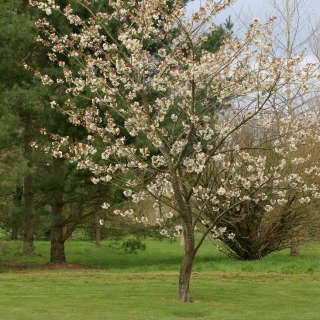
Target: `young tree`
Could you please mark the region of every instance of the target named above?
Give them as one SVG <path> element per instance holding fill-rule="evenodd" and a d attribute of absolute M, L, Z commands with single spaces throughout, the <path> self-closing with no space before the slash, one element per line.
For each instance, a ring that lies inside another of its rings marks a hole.
<path fill-rule="evenodd" d="M 205 238 L 214 228 L 220 217 L 252 197 L 250 193 L 242 195 L 232 185 L 218 188 L 202 186 L 202 180 L 211 161 L 221 161 L 222 166 L 225 155 L 234 154 L 244 158 L 244 152 L 229 140 L 243 127 L 249 126 L 258 115 L 271 110 L 274 105 L 270 100 L 274 92 L 293 82 L 297 82 L 305 91 L 314 66 L 301 66 L 303 55 L 291 58 L 271 58 L 272 42 L 270 28 L 273 18 L 263 26 L 255 18 L 242 39 L 226 37 L 218 51 L 212 52 L 202 49 L 200 59 L 197 50 L 207 38 L 202 31 L 213 17 L 233 1 L 208 1 L 188 20 L 181 1 L 172 1 L 169 6 L 166 1 L 109 1 L 110 12 L 92 12 L 86 1 L 78 1 L 93 14 L 87 19 L 74 15 L 70 5 L 60 9 L 53 0 L 42 2 L 30 0 L 31 4 L 38 7 L 49 15 L 54 11 L 58 11 L 68 19 L 69 23 L 78 26 L 78 31 L 70 34 L 58 34 L 45 18 L 35 22 L 44 34 L 36 40 L 48 47 L 48 57 L 63 70 L 63 77 L 57 77 L 35 71 L 45 85 L 56 84 L 64 86 L 70 98 L 62 105 L 53 100 L 50 105 L 68 115 L 70 122 L 77 126 L 84 126 L 88 132 L 88 143 L 73 142 L 69 137 L 56 136 L 50 152 L 57 157 L 67 157 L 71 161 L 76 162 L 79 169 L 88 169 L 93 173 L 92 182 L 111 183 L 123 187 L 125 196 L 135 202 L 151 197 L 159 209 L 164 203 L 178 214 L 181 224 L 176 226 L 176 236 L 183 232 L 185 244 L 179 279 L 179 300 L 191 301 L 189 285 L 194 257 Z M 219 208 L 219 214 L 207 227 L 199 242 L 195 242 L 195 228 L 208 213 L 207 208 L 214 205 Z M 290 136 L 289 131 L 281 141 L 281 148 L 297 143 L 298 135 Z M 117 38 L 113 37 L 107 28 L 117 21 Z M 134 211 L 129 209 L 124 211 L 116 210 L 116 214 L 132 217 Z M 74 102 L 89 96 L 89 101 L 85 108 Z M 257 175 L 255 183 L 263 185 L 266 179 L 264 175 Z M 263 156 L 256 154 L 253 161 L 258 168 Z M 164 224 L 166 218 L 170 218 L 174 214 L 168 213 L 158 221 Z M 62 59 L 63 55 L 72 61 L 72 68 Z M 157 54 L 151 53 L 151 44 L 156 44 Z M 214 230 L 220 234 L 224 232 L 224 227 Z M 316 139 L 318 133 L 306 132 Z M 102 152 L 95 145 L 104 144 Z M 228 104 L 228 109 L 222 109 L 218 106 Z M 161 233 L 170 236 L 164 227 Z M 270 204 L 266 204 L 263 209 L 268 211 Z M 310 192 L 317 193 L 312 185 Z M 110 204 L 106 203 L 102 206 L 107 209 Z M 176 26 L 181 33 L 174 32 Z"/>
<path fill-rule="evenodd" d="M 319 120 L 319 115 L 315 118 L 306 113 L 304 116 L 282 118 L 280 124 L 276 115 L 272 113 L 266 114 L 261 113 L 255 120 L 250 122 L 250 126 L 245 126 L 238 130 L 236 134 L 232 136 L 232 143 L 239 147 L 239 152 L 229 152 L 210 164 L 206 169 L 207 173 L 202 180 L 202 187 L 237 191 L 237 197 L 228 199 L 230 210 L 220 218 L 218 225 L 226 228 L 234 236 L 220 235 L 214 234 L 213 240 L 222 240 L 223 244 L 218 246 L 228 255 L 241 260 L 251 260 L 260 259 L 270 253 L 290 247 L 293 238 L 307 239 L 309 224 L 316 224 L 320 217 L 314 210 L 315 199 L 312 195 L 314 191 L 318 189 L 319 171 L 312 171 L 319 166 L 319 151 L 320 143 L 306 138 L 311 135 L 315 125 Z M 212 220 L 216 219 L 219 214 L 219 207 L 209 206 L 207 216 Z M 287 147 L 281 146 L 285 139 L 297 140 L 295 144 Z M 247 201 L 235 205 L 239 198 L 248 197 Z M 199 195 L 199 202 L 204 204 L 207 200 Z M 279 148 L 273 148 L 276 144 Z M 221 199 L 226 197 L 222 194 Z"/>
<path fill-rule="evenodd" d="M 268 1 L 273 9 L 273 14 L 279 17 L 278 21 L 274 28 L 277 32 L 274 43 L 275 49 L 274 55 L 283 54 L 290 58 L 306 47 L 306 64 L 308 61 L 315 61 L 315 55 L 311 53 L 313 47 L 310 40 L 314 39 L 319 30 L 318 22 L 311 18 L 313 13 L 310 9 L 314 3 L 301 0 L 284 0 L 278 1 L 270 0 Z M 310 95 L 306 95 L 299 90 L 292 90 L 289 85 L 282 95 L 277 94 L 276 99 L 285 102 L 287 105 L 287 109 L 294 118 L 297 114 L 306 112 L 306 109 L 311 109 Z M 299 251 L 299 234 L 295 235 L 293 234 L 292 238 L 291 255 L 298 255 Z M 311 211 L 307 216 L 315 222 L 316 214 L 312 217 Z M 303 225 L 307 226 L 305 219 L 301 220 L 305 222 L 296 229 L 301 230 Z M 313 151 L 308 154 L 315 156 Z"/>
<path fill-rule="evenodd" d="M 299 239 L 306 241 L 307 237 L 307 230 L 311 221 L 315 224 L 319 217 L 313 207 L 312 200 L 308 203 L 300 203 L 301 190 L 296 190 L 287 185 L 281 185 L 282 190 L 286 190 L 286 206 L 275 208 L 270 212 L 261 210 L 261 204 L 254 201 L 243 206 L 238 210 L 231 211 L 221 219 L 221 223 L 236 235 L 232 241 L 223 235 L 219 238 L 226 244 L 227 254 L 242 260 L 259 259 L 270 253 L 291 246 L 293 254 L 299 243 Z M 266 116 L 273 125 L 268 128 L 262 127 L 263 119 L 250 128 L 246 128 L 233 137 L 233 141 L 236 142 L 252 156 L 255 152 L 257 145 L 265 147 L 263 154 L 267 157 L 265 171 L 271 173 L 279 157 L 275 151 L 269 148 L 270 140 L 280 139 L 283 134 L 281 118 L 287 115 L 286 125 L 292 128 L 303 114 L 314 114 L 315 120 L 319 112 L 314 112 L 311 100 L 312 95 L 293 83 L 289 83 L 273 93 L 274 112 Z M 288 0 L 276 1 L 270 0 L 272 12 L 268 12 L 280 17 L 273 26 L 274 33 L 273 38 L 273 57 L 286 56 L 288 60 L 293 58 L 310 40 L 315 31 L 308 29 L 309 18 L 303 5 L 307 3 L 302 0 Z M 300 179 L 317 182 L 317 176 L 310 176 L 305 172 L 318 158 L 315 146 L 307 144 L 299 146 L 299 152 L 290 151 L 286 158 L 286 164 L 282 170 L 288 174 L 297 174 Z M 262 193 L 262 189 L 270 195 L 278 190 L 280 186 L 274 187 L 272 177 L 263 188 L 259 187 L 254 191 Z M 298 164 L 293 164 L 294 154 L 300 158 L 303 155 L 310 158 Z M 238 173 L 244 176 L 253 176 L 244 168 L 239 169 Z M 248 181 L 246 183 L 253 191 L 255 187 Z M 217 171 L 215 166 L 212 174 Z M 308 55 L 306 59 L 313 58 Z M 227 176 L 227 173 L 219 173 Z"/>

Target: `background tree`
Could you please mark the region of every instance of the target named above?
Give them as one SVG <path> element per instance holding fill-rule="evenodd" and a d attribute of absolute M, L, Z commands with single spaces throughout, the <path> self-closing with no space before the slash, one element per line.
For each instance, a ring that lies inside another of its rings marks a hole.
<path fill-rule="evenodd" d="M 305 135 L 305 130 L 314 131 L 314 124 L 318 122 L 311 113 L 305 110 L 304 117 L 309 117 L 309 128 L 306 127 L 307 122 L 297 118 L 288 117 L 286 122 L 282 120 L 280 134 L 276 116 L 272 114 L 257 117 L 255 122 L 251 121 L 251 126 L 238 130 L 237 135 L 232 137 L 232 142 L 238 146 L 241 152 L 237 154 L 232 153 L 212 163 L 207 168 L 208 172 L 202 184 L 210 188 L 237 189 L 238 196 L 233 203 L 242 197 L 249 196 L 248 200 L 234 207 L 221 217 L 218 225 L 227 229 L 233 236 L 220 235 L 213 232 L 213 240 L 220 239 L 226 246 L 218 245 L 229 256 L 242 260 L 249 260 L 260 259 L 268 254 L 291 246 L 293 238 L 298 237 L 307 241 L 308 237 L 308 229 L 311 224 L 316 224 L 320 217 L 314 210 L 314 205 L 317 201 L 312 195 L 313 191 L 309 187 L 318 188 L 319 171 L 312 171 L 318 166 L 319 153 L 313 150 L 319 150 L 319 143 L 315 143 L 311 140 L 297 139 L 298 147 L 294 145 L 285 149 L 273 149 L 272 144 L 280 144 L 289 129 L 291 139 L 297 133 Z M 215 219 L 221 213 L 218 207 L 211 207 L 211 220 Z M 264 183 L 257 183 L 257 176 L 263 177 Z M 303 127 L 298 128 L 297 123 L 302 121 Z"/>
<path fill-rule="evenodd" d="M 312 44 L 310 47 L 310 42 L 319 31 L 318 22 L 316 21 L 311 22 L 310 10 L 308 14 L 308 8 L 311 4 L 301 0 L 286 0 L 278 1 L 268 0 L 273 9 L 272 14 L 278 15 L 277 23 L 274 28 L 277 32 L 275 39 L 275 55 L 284 54 L 289 58 L 293 56 L 298 52 L 302 50 L 306 51 L 305 63 L 315 61 L 314 56 L 312 53 Z M 287 110 L 293 117 L 296 113 L 307 112 L 305 105 L 307 104 L 310 111 L 311 107 L 311 94 L 305 95 L 300 90 L 294 90 L 289 85 L 280 97 L 279 93 L 274 99 L 280 100 L 287 105 Z M 292 237 L 291 255 L 299 255 L 299 235 Z M 314 213 L 312 221 L 317 221 L 317 213 L 313 211 Z M 310 212 L 308 217 L 312 218 L 312 212 Z M 305 227 L 307 225 L 305 220 L 303 219 Z"/>
<path fill-rule="evenodd" d="M 42 13 L 29 6 L 24 0 L 1 1 L 1 31 L 0 35 L 1 51 L 0 57 L 1 109 L 1 181 L 2 209 L 1 216 L 2 226 L 16 239 L 22 237 L 26 252 L 33 251 L 33 237 L 41 237 L 51 229 L 49 233 L 52 241 L 50 258 L 51 262 L 65 262 L 64 242 L 81 221 L 94 212 L 92 209 L 102 196 L 106 199 L 110 194 L 105 187 L 93 185 L 88 177 L 88 173 L 76 171 L 74 165 L 51 156 L 33 147 L 33 141 L 37 140 L 44 144 L 51 143 L 46 135 L 42 134 L 44 127 L 60 134 L 67 134 L 75 141 L 81 141 L 84 135 L 84 131 L 76 128 L 68 123 L 67 118 L 49 107 L 49 102 L 53 99 L 64 101 L 64 91 L 57 88 L 50 90 L 42 86 L 41 82 L 23 68 L 23 62 L 55 74 L 59 74 L 59 69 L 51 65 L 47 58 L 47 49 L 33 41 L 39 31 L 34 24 L 34 19 Z M 58 24 L 60 32 L 67 32 L 71 31 L 70 27 L 55 14 L 51 20 Z"/>
<path fill-rule="evenodd" d="M 34 134 L 34 121 L 38 110 L 36 95 L 32 84 L 36 83 L 30 74 L 23 69 L 22 63 L 23 59 L 29 58 L 30 63 L 35 57 L 33 49 L 36 49 L 33 43 L 33 38 L 36 31 L 31 17 L 28 13 L 28 8 L 27 4 L 20 1 L 5 1 L 1 3 L 1 67 L 1 84 L 2 88 L 1 95 L 2 123 L 8 123 L 12 118 L 11 128 L 6 132 L 7 138 L 2 134 L 2 138 L 12 142 L 6 148 L 4 154 L 11 155 L 13 161 L 8 164 L 7 169 L 15 184 L 11 191 L 11 197 L 17 205 L 17 210 L 12 210 L 9 215 L 16 211 L 18 215 L 6 221 L 14 222 L 13 228 L 16 234 L 18 227 L 18 221 L 20 221 L 20 233 L 23 235 L 24 247 L 26 251 L 33 250 L 34 225 L 35 217 L 33 198 L 34 194 L 33 181 L 33 177 L 35 169 L 35 160 L 33 151 L 29 145 Z M 9 180 L 7 176 L 3 182 L 3 186 Z M 19 197 L 23 205 L 19 205 Z M 12 157 L 18 153 L 18 157 Z M 22 192 L 20 196 L 20 189 Z"/>
<path fill-rule="evenodd" d="M 308 204 L 299 202 L 301 192 L 294 190 L 288 186 L 281 186 L 287 193 L 286 205 L 280 210 L 276 208 L 270 212 L 261 210 L 261 203 L 252 201 L 239 209 L 231 211 L 221 219 L 221 224 L 225 226 L 236 235 L 233 240 L 223 235 L 219 238 L 226 244 L 226 253 L 241 260 L 259 259 L 271 252 L 280 250 L 291 246 L 291 254 L 296 255 L 299 251 L 299 241 L 306 241 L 310 238 L 307 231 L 311 224 L 316 225 L 319 218 L 315 205 L 317 200 L 311 200 Z M 250 155 L 258 144 L 260 150 L 262 145 L 266 148 L 265 155 L 270 159 L 266 166 L 274 167 L 274 159 L 278 158 L 277 153 L 268 147 L 271 139 L 280 139 L 283 133 L 281 120 L 283 116 L 292 117 L 287 119 L 287 126 L 292 126 L 300 115 L 313 114 L 314 122 L 318 122 L 319 111 L 315 110 L 312 102 L 313 94 L 303 90 L 291 83 L 273 93 L 274 114 L 266 115 L 272 124 L 267 131 L 256 123 L 251 131 L 249 127 L 245 133 L 242 129 L 243 137 L 239 136 L 232 138 L 239 142 L 243 149 L 247 148 Z M 267 14 L 279 17 L 273 26 L 274 33 L 272 54 L 275 58 L 281 56 L 286 56 L 289 62 L 300 50 L 305 48 L 316 33 L 314 28 L 310 30 L 310 18 L 307 14 L 304 1 L 286 0 L 282 1 L 268 1 L 274 9 Z M 299 159 L 303 155 L 310 158 L 301 162 L 298 169 L 297 164 L 293 164 L 294 158 L 288 158 L 285 168 L 286 172 L 297 173 L 302 179 L 313 180 L 305 173 L 313 162 L 317 163 L 318 155 L 314 144 L 300 146 Z M 310 50 L 306 50 L 307 54 L 302 64 L 314 59 L 310 55 Z M 242 176 L 251 175 L 244 170 Z M 273 185 L 269 184 L 269 189 L 275 191 Z M 317 174 L 312 182 L 317 183 Z M 215 172 L 218 172 L 213 164 Z"/>

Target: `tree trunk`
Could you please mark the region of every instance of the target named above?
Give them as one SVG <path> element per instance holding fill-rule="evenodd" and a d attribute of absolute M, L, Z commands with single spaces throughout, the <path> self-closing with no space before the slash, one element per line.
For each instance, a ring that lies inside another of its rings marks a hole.
<path fill-rule="evenodd" d="M 96 222 L 95 238 L 95 242 L 96 246 L 100 246 L 101 233 L 101 229 L 99 221 Z"/>
<path fill-rule="evenodd" d="M 53 173 L 56 179 L 55 184 L 55 189 L 53 197 L 53 201 L 51 205 L 51 244 L 50 259 L 50 263 L 66 263 L 65 250 L 65 245 L 64 247 L 66 237 L 64 235 L 64 219 L 63 215 L 64 201 L 64 195 L 63 191 L 64 187 L 63 185 L 64 181 L 64 159 L 54 158 L 52 162 L 53 169 Z"/>
<path fill-rule="evenodd" d="M 90 233 L 91 241 L 95 241 L 96 239 L 96 218 L 94 214 L 92 216 L 91 214 L 90 221 Z"/>
<path fill-rule="evenodd" d="M 18 227 L 14 226 L 11 228 L 11 232 L 10 239 L 13 240 L 18 240 Z"/>
<path fill-rule="evenodd" d="M 33 175 L 31 171 L 33 166 L 33 152 L 32 148 L 30 144 L 32 140 L 32 121 L 30 117 L 25 120 L 24 137 L 24 156 L 27 162 L 28 171 L 25 175 L 23 183 L 23 203 L 24 207 L 23 214 L 23 231 L 22 229 L 23 249 L 26 254 L 34 250 L 33 240 L 34 236 L 33 224 L 34 220 L 33 199 Z"/>
<path fill-rule="evenodd" d="M 194 230 L 191 207 L 190 205 L 189 198 L 183 195 L 176 170 L 172 169 L 172 186 L 173 187 L 175 200 L 182 223 L 184 243 L 184 257 L 181 264 L 180 268 L 179 281 L 179 300 L 183 302 L 190 302 L 192 301 L 189 284 L 190 283 L 193 261 L 196 251 L 195 245 Z"/>
<path fill-rule="evenodd" d="M 26 253 L 31 252 L 34 250 L 33 239 L 34 238 L 33 223 L 34 218 L 33 215 L 33 195 L 32 191 L 33 179 L 32 174 L 28 175 L 24 178 L 24 207 L 23 226 L 23 230 L 22 235 L 24 252 Z"/>
<path fill-rule="evenodd" d="M 184 233 L 184 257 L 180 267 L 179 284 L 179 300 L 183 302 L 192 302 L 192 300 L 189 285 L 191 277 L 192 268 L 195 251 L 195 245 L 194 234 L 192 228 L 185 228 Z"/>
<path fill-rule="evenodd" d="M 292 238 L 291 242 L 290 253 L 291 256 L 299 256 L 300 254 L 300 248 L 299 239 L 297 237 L 293 237 L 295 238 Z"/>
<path fill-rule="evenodd" d="M 184 237 L 183 233 L 181 233 L 180 238 L 180 246 L 184 247 L 185 246 Z"/>
<path fill-rule="evenodd" d="M 51 210 L 51 217 L 52 221 L 51 228 L 51 244 L 50 259 L 50 263 L 65 263 L 66 261 L 65 252 L 65 248 L 64 244 L 65 242 L 63 228 L 62 219 L 63 203 L 56 203 L 52 205 Z"/>
<path fill-rule="evenodd" d="M 18 235 L 23 233 L 22 232 L 21 226 L 22 227 L 24 222 L 22 220 L 20 216 L 20 212 L 22 212 L 22 210 L 24 206 L 23 202 L 24 202 L 23 190 L 23 186 L 17 185 L 16 187 L 16 191 L 13 198 L 13 201 L 16 208 L 16 212 L 15 213 L 14 218 L 11 224 L 11 234 L 10 236 L 11 240 L 18 240 Z M 24 217 L 24 215 L 21 216 Z"/>

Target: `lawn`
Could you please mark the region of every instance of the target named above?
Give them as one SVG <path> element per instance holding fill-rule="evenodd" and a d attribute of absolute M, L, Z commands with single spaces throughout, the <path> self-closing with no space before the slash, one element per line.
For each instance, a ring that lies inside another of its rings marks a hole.
<path fill-rule="evenodd" d="M 290 257 L 287 251 L 276 253 L 260 261 L 244 262 L 232 260 L 219 252 L 210 243 L 206 243 L 196 258 L 191 286 L 194 303 L 186 304 L 177 301 L 177 288 L 178 270 L 183 251 L 178 243 L 160 242 L 147 240 L 147 250 L 136 254 L 125 254 L 110 247 L 108 242 L 103 242 L 99 248 L 87 242 L 75 241 L 66 244 L 66 251 L 69 264 L 66 268 L 49 269 L 45 267 L 35 268 L 37 263 L 45 263 L 48 259 L 48 242 L 36 242 L 36 255 L 27 257 L 19 256 L 19 243 L 2 243 L 0 258 L 0 262 L 8 264 L 9 257 L 24 268 L 15 269 L 2 267 L 0 275 L 0 320 L 69 319 L 73 320 L 92 319 L 113 319 L 117 320 L 130 319 L 211 319 L 246 320 L 254 319 L 291 320 L 318 320 L 320 312 L 320 245 L 308 245 L 302 249 L 301 257 Z M 72 269 L 73 262 L 93 266 L 86 269 Z"/>

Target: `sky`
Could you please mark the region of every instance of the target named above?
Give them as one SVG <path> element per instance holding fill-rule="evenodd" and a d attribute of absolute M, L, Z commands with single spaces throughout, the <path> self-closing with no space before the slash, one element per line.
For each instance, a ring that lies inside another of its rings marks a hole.
<path fill-rule="evenodd" d="M 233 31 L 238 35 L 246 29 L 243 27 L 255 18 L 259 18 L 261 22 L 267 21 L 270 16 L 278 16 L 277 23 L 274 31 L 279 31 L 284 28 L 285 24 L 278 11 L 275 11 L 273 7 L 270 3 L 274 2 L 278 5 L 280 10 L 284 10 L 286 1 L 288 1 L 292 3 L 297 2 L 299 3 L 299 10 L 300 20 L 298 28 L 299 32 L 295 43 L 302 43 L 300 50 L 306 49 L 309 56 L 309 46 L 306 40 L 310 34 L 312 29 L 319 25 L 319 29 L 317 39 L 320 44 L 320 0 L 237 0 L 233 5 L 222 12 L 217 16 L 213 22 L 218 25 L 222 23 L 230 16 L 234 26 Z M 188 3 L 187 10 L 189 15 L 198 9 L 200 5 L 205 3 L 205 0 L 193 0 Z M 290 8 L 292 11 L 292 6 Z"/>
<path fill-rule="evenodd" d="M 272 7 L 270 4 L 271 0 L 237 0 L 232 6 L 219 15 L 218 20 L 220 22 L 222 22 L 230 15 L 234 22 L 240 22 L 247 18 L 259 18 L 263 21 L 269 16 L 275 14 L 272 11 Z M 301 11 L 310 16 L 311 20 L 316 20 L 320 15 L 320 0 L 296 0 L 300 3 Z M 189 2 L 188 7 L 188 12 L 190 13 L 198 8 L 206 0 L 194 0 Z M 274 0 L 279 4 L 285 3 L 285 0 Z"/>

